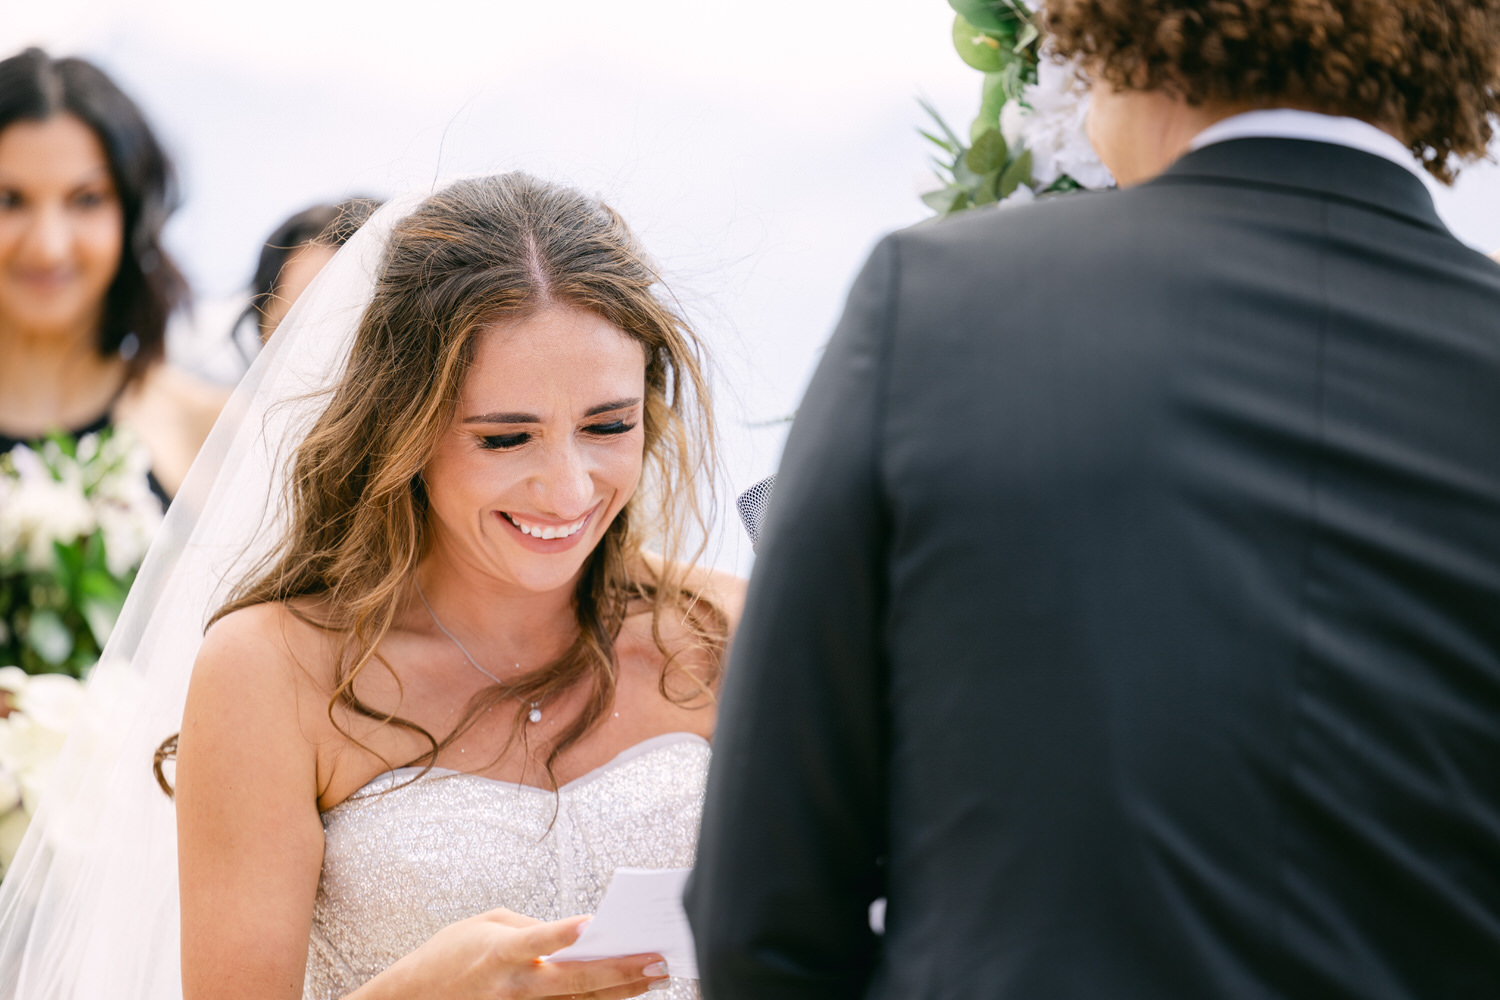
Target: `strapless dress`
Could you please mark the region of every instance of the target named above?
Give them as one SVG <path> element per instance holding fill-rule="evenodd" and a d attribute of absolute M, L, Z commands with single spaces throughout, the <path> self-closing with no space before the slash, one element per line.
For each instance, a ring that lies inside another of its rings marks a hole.
<path fill-rule="evenodd" d="M 501 906 L 544 921 L 594 911 L 617 867 L 673 868 L 693 865 L 710 752 L 708 743 L 692 733 L 669 733 L 640 742 L 599 768 L 552 791 L 441 769 L 402 768 L 380 775 L 349 798 L 322 814 L 326 845 L 314 911 L 303 1000 L 329 1000 L 346 995 L 449 924 Z M 696 980 L 673 978 L 670 990 L 648 996 L 685 1000 L 699 996 Z"/>

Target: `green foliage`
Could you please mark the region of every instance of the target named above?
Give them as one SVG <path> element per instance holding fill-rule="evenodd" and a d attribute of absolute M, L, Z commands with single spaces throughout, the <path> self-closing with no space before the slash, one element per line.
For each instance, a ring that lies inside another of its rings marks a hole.
<path fill-rule="evenodd" d="M 1006 63 L 1006 47 L 992 35 L 983 32 L 960 15 L 955 18 L 953 29 L 953 40 L 955 48 L 962 59 L 972 67 L 986 73 L 1000 70 Z"/>
<path fill-rule="evenodd" d="M 923 130 L 921 134 L 938 148 L 933 165 L 944 187 L 923 195 L 923 201 L 940 215 L 948 215 L 973 207 L 992 204 L 1014 192 L 1021 184 L 1030 182 L 1030 156 L 1023 149 L 1009 149 L 1000 131 L 999 115 L 1007 102 L 1020 99 L 1026 85 L 1036 80 L 1038 30 L 1022 0 L 948 0 L 956 13 L 953 29 L 954 48 L 967 64 L 984 73 L 979 112 L 968 128 L 968 142 L 964 141 L 927 102 L 920 102 L 937 127 L 936 133 Z"/>
<path fill-rule="evenodd" d="M 0 665 L 17 665 L 29 674 L 58 673 L 83 678 L 97 661 L 136 575 L 139 559 L 135 553 L 119 553 L 136 564 L 124 570 L 107 558 L 106 533 L 96 522 L 84 534 L 50 538 L 51 559 L 29 555 L 25 537 L 5 539 L 7 554 L 0 550 Z M 80 502 L 91 503 L 97 491 L 106 491 L 108 498 L 100 501 L 119 511 L 124 500 L 110 489 L 131 472 L 123 466 L 120 450 L 109 445 L 110 431 L 90 442 L 91 453 L 80 459 L 79 443 L 66 435 L 54 435 L 37 455 L 44 469 L 30 480 L 18 473 L 12 454 L 0 455 L 0 478 L 14 503 L 25 490 L 37 488 L 37 478 L 76 492 Z M 159 523 L 160 508 L 146 492 L 151 517 Z M 65 465 L 71 470 L 69 479 L 59 471 Z"/>
<path fill-rule="evenodd" d="M 96 661 L 119 613 L 135 573 L 117 579 L 106 567 L 103 538 L 97 533 L 67 544 L 53 542 L 56 559 L 51 573 L 28 572 L 16 565 L 0 572 L 0 663 L 18 665 L 28 673 L 62 673 L 81 678 Z"/>
<path fill-rule="evenodd" d="M 950 5 L 958 15 L 973 25 L 997 38 L 1004 37 L 1015 38 L 1019 25 L 1030 23 L 1025 10 L 1009 0 L 949 0 Z"/>

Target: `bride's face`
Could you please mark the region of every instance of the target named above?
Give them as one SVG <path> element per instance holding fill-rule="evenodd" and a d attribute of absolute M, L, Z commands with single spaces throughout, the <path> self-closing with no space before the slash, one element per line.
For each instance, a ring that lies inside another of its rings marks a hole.
<path fill-rule="evenodd" d="M 516 321 L 497 324 L 482 334 L 453 419 L 423 473 L 430 502 L 433 554 L 506 585 L 537 593 L 573 585 L 586 559 L 637 487 L 642 471 L 644 443 L 645 352 L 642 345 L 596 314 L 572 307 L 553 307 Z"/>

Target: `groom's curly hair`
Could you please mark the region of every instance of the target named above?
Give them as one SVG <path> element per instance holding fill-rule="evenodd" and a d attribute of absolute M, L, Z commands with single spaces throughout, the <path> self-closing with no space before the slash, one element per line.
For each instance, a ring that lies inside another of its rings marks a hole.
<path fill-rule="evenodd" d="M 1045 17 L 1057 56 L 1080 59 L 1087 75 L 1127 91 L 1165 91 L 1195 104 L 1212 101 L 1267 106 L 1292 106 L 1363 119 L 1396 133 L 1434 176 L 1451 184 L 1460 160 L 1484 156 L 1500 111 L 1500 0 L 1048 0 Z"/>

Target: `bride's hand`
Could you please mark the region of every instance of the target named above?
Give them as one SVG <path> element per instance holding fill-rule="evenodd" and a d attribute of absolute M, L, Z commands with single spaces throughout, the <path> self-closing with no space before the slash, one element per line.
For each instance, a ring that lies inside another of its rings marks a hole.
<path fill-rule="evenodd" d="M 479 998 L 486 1000 L 529 1000 L 552 997 L 572 997 L 578 1000 L 622 1000 L 648 991 L 654 983 L 667 983 L 662 957 L 650 954 L 590 961 L 547 963 L 540 959 L 576 941 L 587 916 L 543 923 L 501 908 L 446 926 L 415 951 L 400 960 L 354 995 L 371 1000 L 384 996 L 414 998 L 431 996 L 452 1000 Z"/>

